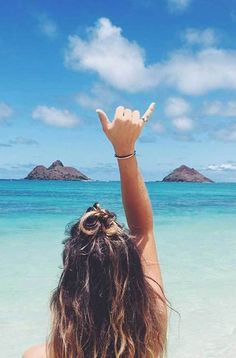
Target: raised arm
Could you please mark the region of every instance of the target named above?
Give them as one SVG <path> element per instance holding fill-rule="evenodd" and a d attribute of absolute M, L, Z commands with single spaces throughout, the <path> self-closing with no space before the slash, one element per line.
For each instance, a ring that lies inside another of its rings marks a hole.
<path fill-rule="evenodd" d="M 155 244 L 153 225 L 153 216 L 151 204 L 147 190 L 142 176 L 138 167 L 136 156 L 133 156 L 127 159 L 117 159 L 120 173 L 122 197 L 124 207 L 130 232 L 136 236 L 138 247 L 140 252 L 144 270 L 146 275 L 157 281 L 163 290 L 163 284 L 158 257 L 156 243 Z M 134 152 L 136 140 L 138 139 L 144 125 L 144 121 L 140 117 L 139 111 L 132 111 L 121 106 L 116 109 L 114 118 L 111 123 L 106 115 L 102 110 L 97 110 L 104 132 L 113 145 L 114 150 L 117 155 L 122 156 L 127 155 Z M 152 285 L 157 291 L 160 296 L 164 298 L 162 291 L 154 282 L 150 281 Z M 154 108 L 153 103 L 145 114 L 150 115 Z"/>

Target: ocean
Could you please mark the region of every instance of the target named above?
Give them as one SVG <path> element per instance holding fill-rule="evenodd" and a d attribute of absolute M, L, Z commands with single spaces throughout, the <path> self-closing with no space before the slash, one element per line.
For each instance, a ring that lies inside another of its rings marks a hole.
<path fill-rule="evenodd" d="M 180 313 L 181 318 L 172 310 L 169 316 L 168 347 L 169 358 L 236 358 L 236 183 L 223 183 L 211 184 L 146 182 L 153 207 L 156 240 L 166 294 L 173 308 Z M 21 357 L 22 352 L 31 345 L 43 342 L 48 332 L 49 318 L 49 310 L 48 305 L 51 292 L 56 285 L 61 271 L 61 262 L 62 242 L 66 225 L 80 216 L 87 208 L 97 201 L 104 207 L 117 213 L 119 222 L 126 224 L 125 214 L 122 205 L 119 182 L 66 182 L 44 181 L 0 180 L 0 244 L 1 249 L 0 272 L 1 276 L 0 295 L 0 356 L 4 358 L 14 358 Z"/>

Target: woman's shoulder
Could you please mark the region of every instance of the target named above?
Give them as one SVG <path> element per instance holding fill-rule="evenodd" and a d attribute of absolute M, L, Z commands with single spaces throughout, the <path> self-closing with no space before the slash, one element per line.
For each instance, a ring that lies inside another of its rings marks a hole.
<path fill-rule="evenodd" d="M 46 345 L 44 344 L 40 344 L 42 345 L 36 345 L 31 347 L 26 351 L 24 353 L 22 357 L 23 358 L 46 358 Z"/>

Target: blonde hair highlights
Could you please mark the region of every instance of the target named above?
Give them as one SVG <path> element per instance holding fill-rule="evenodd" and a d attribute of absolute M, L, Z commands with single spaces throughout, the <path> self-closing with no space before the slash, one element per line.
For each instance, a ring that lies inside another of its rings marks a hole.
<path fill-rule="evenodd" d="M 88 208 L 78 221 L 69 228 L 68 237 L 64 242 L 63 259 L 63 270 L 57 287 L 53 293 L 50 304 L 52 316 L 52 322 L 51 329 L 47 344 L 47 350 L 49 358 L 153 358 L 164 357 L 166 345 L 166 322 L 157 306 L 157 294 L 146 278 L 143 271 L 141 261 L 134 237 L 130 235 L 127 229 L 117 221 L 114 213 L 102 208 L 96 203 Z M 158 298 L 166 304 L 162 297 Z"/>

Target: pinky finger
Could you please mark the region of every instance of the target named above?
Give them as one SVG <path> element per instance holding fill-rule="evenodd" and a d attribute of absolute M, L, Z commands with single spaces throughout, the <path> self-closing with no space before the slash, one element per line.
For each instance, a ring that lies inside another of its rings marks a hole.
<path fill-rule="evenodd" d="M 145 118 L 149 119 L 153 112 L 155 108 L 155 104 L 153 101 L 153 104 L 152 102 L 146 111 L 143 115 L 142 117 L 147 117 Z"/>

